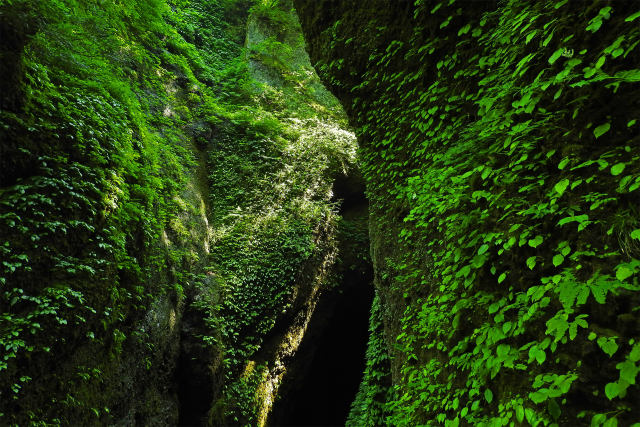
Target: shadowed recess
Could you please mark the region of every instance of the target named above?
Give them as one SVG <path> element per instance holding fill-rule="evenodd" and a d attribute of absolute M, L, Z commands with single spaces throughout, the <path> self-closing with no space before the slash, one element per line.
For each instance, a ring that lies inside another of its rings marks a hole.
<path fill-rule="evenodd" d="M 293 364 L 284 379 L 281 396 L 274 407 L 269 424 L 273 426 L 312 425 L 344 425 L 351 404 L 358 389 L 364 367 L 364 357 L 368 336 L 368 319 L 374 291 L 371 282 L 371 274 L 362 275 L 346 272 L 343 285 L 319 304 Z"/>

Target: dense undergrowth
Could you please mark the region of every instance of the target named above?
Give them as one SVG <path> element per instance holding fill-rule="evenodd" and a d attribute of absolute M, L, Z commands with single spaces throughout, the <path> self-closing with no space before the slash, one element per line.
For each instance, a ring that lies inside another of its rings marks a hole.
<path fill-rule="evenodd" d="M 637 3 L 596 1 L 578 5 L 565 1 L 460 2 L 454 1 L 376 2 L 365 7 L 352 2 L 312 2 L 301 0 L 296 2 L 317 68 L 343 102 L 360 138 L 372 214 L 373 251 L 388 347 L 392 355 L 393 392 L 387 400 L 371 376 L 381 354 L 370 351 L 368 374 L 351 419 L 361 425 L 378 425 L 384 412 L 387 425 L 607 425 L 638 425 L 640 354 L 639 318 L 640 226 L 638 220 L 640 95 L 640 12 Z"/>
<path fill-rule="evenodd" d="M 335 246 L 332 234 L 338 219 L 331 197 L 331 178 L 354 167 L 354 138 L 346 131 L 338 104 L 320 85 L 309 64 L 290 62 L 302 43 L 295 17 L 285 3 L 243 0 L 147 0 L 139 2 L 99 2 L 87 0 L 17 1 L 1 0 L 0 5 L 0 47 L 3 80 L 0 119 L 0 349 L 0 424 L 109 424 L 136 414 L 135 422 L 175 422 L 152 391 L 147 378 L 171 376 L 171 348 L 176 346 L 180 315 L 185 302 L 202 312 L 208 326 L 199 339 L 222 355 L 223 391 L 211 416 L 213 422 L 254 422 L 256 415 L 256 388 L 247 388 L 242 370 L 290 303 L 293 287 L 307 264 Z M 272 32 L 244 48 L 248 18 Z M 256 79 L 258 65 L 277 80 Z"/>

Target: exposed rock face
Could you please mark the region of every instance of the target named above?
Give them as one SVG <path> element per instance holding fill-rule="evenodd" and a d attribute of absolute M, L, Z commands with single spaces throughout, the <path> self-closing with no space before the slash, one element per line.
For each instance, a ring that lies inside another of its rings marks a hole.
<path fill-rule="evenodd" d="M 371 249 L 394 388 L 385 405 L 386 421 L 392 425 L 535 423 L 571 425 L 637 422 L 638 390 L 635 377 L 640 359 L 637 273 L 640 266 L 638 246 L 638 118 L 640 110 L 638 75 L 640 30 L 636 5 L 595 1 L 578 7 L 568 2 L 404 1 L 295 0 L 311 58 L 323 81 L 342 102 L 360 141 L 370 206 Z M 368 403 L 360 398 L 358 419 L 366 425 L 377 424 L 365 415 Z M 380 394 L 368 401 L 369 407 L 379 405 Z"/>

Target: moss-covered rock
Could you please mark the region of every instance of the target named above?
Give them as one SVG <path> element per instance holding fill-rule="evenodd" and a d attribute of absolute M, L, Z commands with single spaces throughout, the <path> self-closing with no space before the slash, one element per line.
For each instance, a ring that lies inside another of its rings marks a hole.
<path fill-rule="evenodd" d="M 640 32 L 637 3 L 596 1 L 578 5 L 565 1 L 527 2 L 398 1 L 378 0 L 368 2 L 295 0 L 311 57 L 321 76 L 344 105 L 360 141 L 370 204 L 372 253 L 387 346 L 390 352 L 393 393 L 385 407 L 389 425 L 520 425 L 630 425 L 638 421 L 639 394 L 636 383 L 640 353 L 638 330 L 638 276 L 640 262 L 637 199 L 640 183 L 638 167 L 638 66 Z"/>
<path fill-rule="evenodd" d="M 355 142 L 337 102 L 322 86 L 305 55 L 297 19 L 290 5 L 239 0 L 205 1 L 148 0 L 124 4 L 72 0 L 36 1 L 0 1 L 1 68 L 0 141 L 0 424 L 127 425 L 172 425 L 184 420 L 189 390 L 197 383 L 208 389 L 196 423 L 211 408 L 211 423 L 263 420 L 277 386 L 279 360 L 295 351 L 295 343 L 332 268 L 336 248 L 334 235 L 338 217 L 330 191 L 333 178 L 354 168 Z M 177 379 L 176 375 L 197 376 L 204 381 Z"/>

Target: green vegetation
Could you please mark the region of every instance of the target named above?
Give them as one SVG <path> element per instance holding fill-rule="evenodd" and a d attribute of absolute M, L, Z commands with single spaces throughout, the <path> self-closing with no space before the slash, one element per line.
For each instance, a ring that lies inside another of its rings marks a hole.
<path fill-rule="evenodd" d="M 359 390 L 352 405 L 350 414 L 346 422 L 347 426 L 371 427 L 385 425 L 385 420 L 389 413 L 384 406 L 390 397 L 391 384 L 389 360 L 389 354 L 384 337 L 384 330 L 379 296 L 375 296 L 371 312 L 369 332 L 370 336 L 366 353 L 366 366 Z"/>
<path fill-rule="evenodd" d="M 579 7 L 567 1 L 532 2 L 515 0 L 496 3 L 448 1 L 407 1 L 393 10 L 382 1 L 363 6 L 349 2 L 296 2 L 313 53 L 324 78 L 341 97 L 363 143 L 363 164 L 372 210 L 372 231 L 378 289 L 381 293 L 394 375 L 393 395 L 386 403 L 388 426 L 442 425 L 631 425 L 639 422 L 637 377 L 640 345 L 638 322 L 640 255 L 637 199 L 640 186 L 638 123 L 640 17 L 637 3 L 593 1 Z M 364 397 L 378 394 L 378 384 L 370 382 L 367 374 L 351 419 L 361 425 L 380 425 L 379 400 Z M 379 356 L 368 354 L 370 367 Z"/>
<path fill-rule="evenodd" d="M 175 275 L 167 275 L 168 265 L 194 265 L 187 255 L 160 249 L 158 235 L 180 209 L 178 197 L 196 160 L 181 129 L 188 118 L 186 108 L 175 114 L 165 114 L 181 101 L 165 89 L 185 70 L 173 65 L 177 56 L 166 48 L 180 46 L 179 37 L 161 19 L 168 7 L 156 1 L 139 5 L 99 7 L 79 2 L 39 2 L 17 1 L 1 3 L 2 28 L 10 37 L 3 37 L 2 56 L 14 55 L 17 60 L 9 65 L 14 84 L 5 92 L 0 116 L 2 136 L 0 207 L 2 264 L 0 271 L 3 304 L 0 330 L 2 407 L 5 423 L 33 421 L 66 422 L 59 414 L 70 414 L 68 418 L 96 422 L 109 414 L 95 389 L 117 366 L 126 339 L 135 340 L 131 326 L 151 304 L 150 295 L 173 294 L 184 284 L 184 269 L 178 268 Z M 61 371 L 40 371 L 51 360 L 62 361 Z M 156 55 L 148 48 L 152 42 L 159 48 Z M 91 357 L 106 352 L 95 362 Z M 158 35 L 167 34 L 162 45 Z M 21 414 L 14 409 L 24 405 Z"/>
<path fill-rule="evenodd" d="M 84 0 L 26 1 L 0 1 L 2 75 L 8 77 L 0 110 L 0 282 L 3 302 L 0 309 L 0 424 L 110 424 L 134 415 L 139 422 L 176 423 L 171 396 L 160 395 L 172 375 L 164 364 L 177 357 L 180 317 L 186 302 L 205 317 L 206 330 L 199 330 L 201 345 L 222 356 L 220 396 L 210 417 L 220 423 L 256 421 L 258 379 L 241 374 L 279 318 L 291 307 L 292 293 L 310 265 L 335 251 L 336 206 L 330 201 L 332 177 L 353 167 L 355 148 L 338 105 L 317 80 L 308 61 L 299 60 L 303 45 L 296 18 L 287 2 L 151 0 L 109 3 Z M 247 21 L 253 22 L 256 39 L 245 48 Z M 276 80 L 261 79 L 258 68 Z"/>
<path fill-rule="evenodd" d="M 355 142 L 339 104 L 321 84 L 306 56 L 300 26 L 290 0 L 0 0 L 0 407 L 1 425 L 172 425 L 179 422 L 174 383 L 178 359 L 207 373 L 212 399 L 201 418 L 212 425 L 264 425 L 289 359 L 293 358 L 321 289 L 341 283 L 341 275 L 374 263 L 376 290 L 363 380 L 346 422 L 354 426 L 478 425 L 487 426 L 543 425 L 639 426 L 640 327 L 640 153 L 640 7 L 634 2 L 595 0 L 577 6 L 568 0 L 477 2 L 414 0 L 295 0 L 318 71 L 343 102 L 362 145 L 356 166 Z M 362 205 L 341 217 L 332 192 L 336 179 L 354 178 L 359 165 L 366 183 L 372 221 Z"/>

